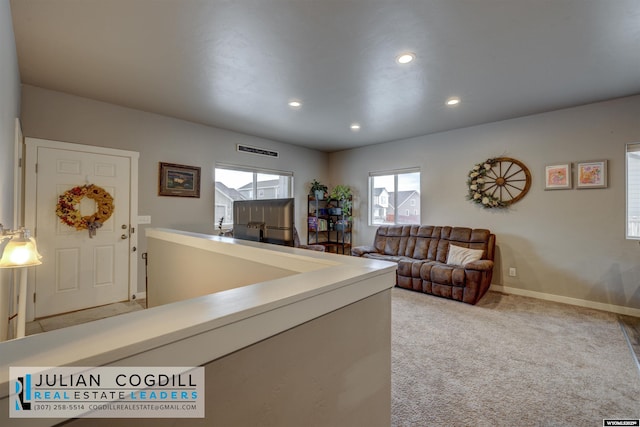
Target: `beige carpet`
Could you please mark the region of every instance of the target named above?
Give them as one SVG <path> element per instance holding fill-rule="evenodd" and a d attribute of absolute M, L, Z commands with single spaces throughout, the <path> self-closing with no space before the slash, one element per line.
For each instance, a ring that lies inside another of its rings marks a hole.
<path fill-rule="evenodd" d="M 598 311 L 511 295 L 490 292 L 475 306 L 396 288 L 393 292 L 392 403 L 392 426 L 601 426 L 603 418 L 623 417 L 640 419 L 640 376 L 616 315 Z"/>

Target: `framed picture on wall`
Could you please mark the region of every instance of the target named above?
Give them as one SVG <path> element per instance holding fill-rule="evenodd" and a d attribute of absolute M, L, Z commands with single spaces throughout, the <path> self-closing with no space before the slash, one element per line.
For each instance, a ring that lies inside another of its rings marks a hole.
<path fill-rule="evenodd" d="M 547 165 L 545 168 L 545 190 L 555 190 L 570 189 L 572 188 L 571 171 L 571 163 L 562 163 L 560 164 Z"/>
<path fill-rule="evenodd" d="M 201 168 L 199 167 L 159 162 L 159 187 L 158 196 L 193 197 L 200 198 L 200 178 Z"/>
<path fill-rule="evenodd" d="M 608 186 L 607 179 L 607 160 L 599 160 L 595 161 L 586 161 L 577 163 L 577 189 L 601 188 L 605 188 Z"/>

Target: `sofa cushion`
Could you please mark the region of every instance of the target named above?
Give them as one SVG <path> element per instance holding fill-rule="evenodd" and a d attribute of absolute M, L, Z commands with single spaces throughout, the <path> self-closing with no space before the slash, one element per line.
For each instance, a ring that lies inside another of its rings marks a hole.
<path fill-rule="evenodd" d="M 466 274 L 464 269 L 459 267 L 439 264 L 441 265 L 433 265 L 430 269 L 430 278 L 431 282 L 450 286 L 464 286 Z M 421 269 L 421 276 L 425 279 L 426 272 Z"/>
<path fill-rule="evenodd" d="M 390 226 L 386 228 L 386 238 L 383 252 L 385 255 L 404 256 L 406 252 L 407 244 L 409 239 L 411 226 Z"/>
<path fill-rule="evenodd" d="M 412 258 L 417 259 L 435 259 L 437 250 L 438 243 L 438 239 L 430 237 L 423 236 L 417 235 Z"/>
<path fill-rule="evenodd" d="M 464 266 L 466 264 L 470 262 L 476 261 L 481 259 L 484 251 L 481 249 L 471 249 L 462 247 L 452 244 L 450 244 L 446 263 L 452 265 Z"/>
<path fill-rule="evenodd" d="M 398 265 L 397 271 L 399 275 L 420 278 L 420 272 L 423 266 L 428 266 L 424 268 L 430 269 L 434 265 L 444 265 L 438 262 L 426 260 L 417 260 L 412 258 L 408 258 L 404 257 L 404 258 L 397 261 Z"/>

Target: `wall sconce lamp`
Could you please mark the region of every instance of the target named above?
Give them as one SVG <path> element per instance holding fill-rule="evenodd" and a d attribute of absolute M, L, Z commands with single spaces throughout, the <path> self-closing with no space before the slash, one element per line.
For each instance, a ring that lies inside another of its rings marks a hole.
<path fill-rule="evenodd" d="M 19 294 L 18 298 L 17 327 L 16 337 L 24 337 L 25 333 L 27 278 L 27 267 L 33 266 L 41 264 L 41 255 L 38 253 L 35 239 L 30 236 L 30 231 L 22 227 L 17 230 L 7 230 L 0 223 L 0 268 L 19 268 L 20 280 Z"/>

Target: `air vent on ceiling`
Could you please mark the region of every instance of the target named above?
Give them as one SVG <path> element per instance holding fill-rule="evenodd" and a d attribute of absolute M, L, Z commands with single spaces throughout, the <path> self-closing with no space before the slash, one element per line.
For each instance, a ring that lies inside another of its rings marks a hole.
<path fill-rule="evenodd" d="M 279 156 L 279 152 L 250 146 L 239 144 L 237 144 L 237 151 L 249 153 L 264 156 L 278 158 Z"/>

